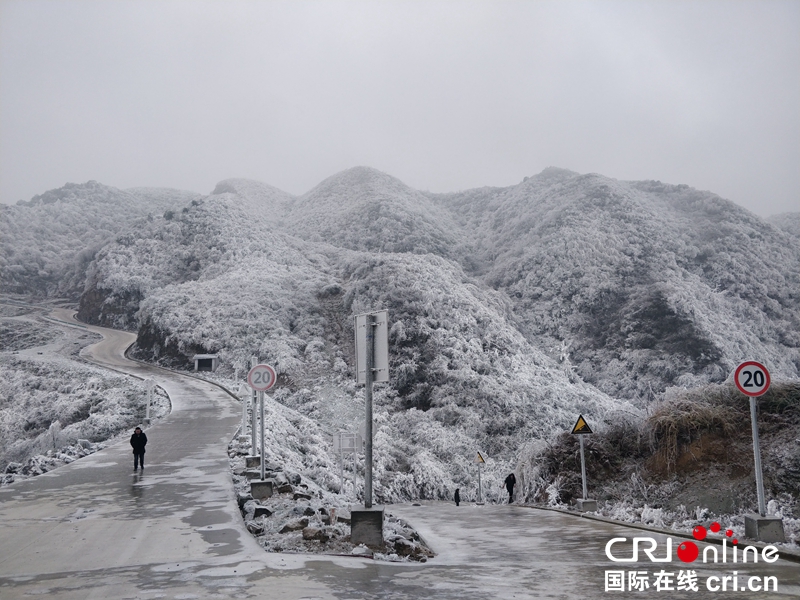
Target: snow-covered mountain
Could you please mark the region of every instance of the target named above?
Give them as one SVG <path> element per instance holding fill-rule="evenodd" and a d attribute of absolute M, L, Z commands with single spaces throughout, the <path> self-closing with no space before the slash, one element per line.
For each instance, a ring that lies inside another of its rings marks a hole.
<path fill-rule="evenodd" d="M 61 188 L 49 191 L 14 206 L 0 205 L 0 279 L 4 291 L 41 295 L 79 295 L 85 287 L 86 268 L 99 250 L 119 233 L 132 228 L 174 206 L 181 206 L 198 197 L 195 193 L 165 189 L 139 188 L 124 191 L 103 185 L 94 180 L 83 184 L 67 184 Z"/>
<path fill-rule="evenodd" d="M 800 364 L 800 240 L 791 229 L 774 225 L 711 193 L 654 182 L 625 182 L 552 168 L 509 188 L 484 188 L 449 194 L 422 193 L 379 171 L 361 166 L 330 177 L 299 198 L 258 182 L 226 179 L 209 196 L 140 190 L 112 191 L 95 183 L 66 187 L 3 211 L 2 283 L 20 292 L 80 294 L 80 316 L 90 322 L 138 330 L 137 357 L 187 369 L 192 353 L 219 352 L 223 374 L 244 373 L 249 355 L 257 354 L 280 371 L 276 400 L 318 421 L 324 430 L 356 429 L 364 394 L 353 383 L 353 314 L 387 307 L 390 315 L 391 383 L 376 392 L 376 497 L 381 500 L 438 495 L 468 481 L 475 449 L 490 455 L 489 485 L 516 462 L 521 445 L 571 427 L 579 412 L 600 426 L 620 411 L 636 412 L 671 386 L 693 386 L 726 380 L 732 367 L 745 357 L 765 361 L 777 378 L 798 378 Z M 60 251 L 108 220 L 91 241 Z M 64 224 L 55 238 L 43 234 L 50 222 Z M 118 198 L 103 205 L 98 196 Z"/>
<path fill-rule="evenodd" d="M 286 224 L 288 231 L 309 240 L 325 241 L 335 246 L 376 253 L 396 253 L 435 254 L 457 260 L 464 242 L 463 233 L 456 225 L 449 211 L 424 194 L 410 188 L 395 178 L 373 169 L 360 167 L 351 169 L 330 177 L 294 202 Z"/>
<path fill-rule="evenodd" d="M 474 261 L 485 282 L 507 295 L 528 339 L 546 337 L 565 344 L 579 376 L 614 396 L 649 397 L 670 385 L 692 386 L 705 381 L 723 381 L 738 361 L 747 356 L 763 359 L 784 376 L 796 377 L 800 368 L 800 247 L 796 236 L 713 194 L 657 182 L 621 182 L 597 175 L 582 175 L 558 169 L 549 169 L 511 188 L 476 190 L 442 197 L 478 244 Z"/>

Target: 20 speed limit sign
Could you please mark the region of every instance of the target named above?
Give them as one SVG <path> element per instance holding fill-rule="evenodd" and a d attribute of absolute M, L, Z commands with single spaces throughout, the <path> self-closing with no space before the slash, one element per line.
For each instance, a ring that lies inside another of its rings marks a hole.
<path fill-rule="evenodd" d="M 277 377 L 275 371 L 271 366 L 264 364 L 258 364 L 251 369 L 248 373 L 247 380 L 249 386 L 254 390 L 262 392 L 270 389 L 275 384 Z"/>
<path fill-rule="evenodd" d="M 764 365 L 754 361 L 748 361 L 740 364 L 735 371 L 734 378 L 736 385 L 741 392 L 748 396 L 755 397 L 765 394 L 770 386 L 770 376 L 768 371 Z"/>

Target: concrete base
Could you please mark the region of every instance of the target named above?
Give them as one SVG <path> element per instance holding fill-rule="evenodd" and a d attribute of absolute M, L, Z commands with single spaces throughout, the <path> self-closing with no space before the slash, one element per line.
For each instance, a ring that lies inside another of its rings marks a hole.
<path fill-rule="evenodd" d="M 592 499 L 577 499 L 576 504 L 579 511 L 584 512 L 593 512 L 597 511 L 597 501 Z"/>
<path fill-rule="evenodd" d="M 273 494 L 273 480 L 257 480 L 255 479 L 250 481 L 251 494 L 254 499 L 262 500 L 271 497 Z"/>
<path fill-rule="evenodd" d="M 384 545 L 383 530 L 384 512 L 383 508 L 374 507 L 370 509 L 363 508 L 351 510 L 351 542 L 355 545 L 363 544 L 368 547 L 382 551 Z"/>
<path fill-rule="evenodd" d="M 782 518 L 771 516 L 762 517 L 757 514 L 745 515 L 745 537 L 764 542 L 786 542 Z"/>

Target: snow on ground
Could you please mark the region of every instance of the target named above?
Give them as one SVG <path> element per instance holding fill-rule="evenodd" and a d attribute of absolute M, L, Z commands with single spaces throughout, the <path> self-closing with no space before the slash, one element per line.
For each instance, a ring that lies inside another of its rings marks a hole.
<path fill-rule="evenodd" d="M 374 551 L 362 545 L 354 545 L 350 539 L 350 515 L 352 509 L 361 507 L 358 501 L 347 493 L 335 493 L 322 488 L 314 481 L 278 464 L 265 462 L 266 479 L 273 482 L 274 496 L 257 501 L 250 493 L 250 480 L 260 480 L 260 462 L 248 470 L 245 459 L 250 454 L 249 437 L 234 440 L 229 447 L 229 453 L 233 479 L 239 505 L 248 530 L 255 536 L 261 546 L 268 552 L 313 553 L 365 556 L 394 562 L 409 561 L 424 562 L 434 554 L 410 524 L 392 515 L 390 507 L 386 511 L 383 531 L 385 543 L 383 549 Z"/>

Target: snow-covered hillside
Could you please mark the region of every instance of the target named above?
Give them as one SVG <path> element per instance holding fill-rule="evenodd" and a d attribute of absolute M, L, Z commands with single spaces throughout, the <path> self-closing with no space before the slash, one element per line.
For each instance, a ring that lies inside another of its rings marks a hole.
<path fill-rule="evenodd" d="M 223 180 L 209 196 L 134 190 L 119 193 L 141 198 L 140 214 L 113 212 L 115 225 L 80 253 L 54 253 L 47 287 L 30 275 L 33 255 L 51 252 L 39 224 L 42 202 L 13 207 L 15 237 L 3 240 L 3 283 L 30 292 L 54 289 L 74 292 L 81 284 L 80 315 L 86 321 L 139 331 L 138 358 L 186 369 L 194 352 L 216 352 L 222 357 L 221 377 L 243 376 L 251 354 L 273 364 L 281 374 L 274 398 L 314 420 L 326 431 L 355 430 L 361 417 L 364 393 L 353 384 L 353 314 L 387 307 L 390 315 L 391 382 L 376 391 L 376 493 L 378 501 L 447 495 L 454 487 L 470 490 L 475 450 L 489 455 L 488 485 L 498 485 L 526 443 L 569 428 L 581 412 L 599 428 L 622 412 L 634 415 L 672 386 L 692 387 L 725 380 L 735 363 L 747 357 L 766 361 L 776 378 L 797 378 L 800 368 L 800 239 L 788 229 L 778 227 L 708 192 L 653 182 L 625 182 L 552 168 L 509 188 L 484 188 L 451 194 L 422 193 L 375 169 L 358 167 L 328 178 L 303 196 L 294 197 L 266 184 L 239 179 Z M 92 183 L 72 188 L 76 200 L 47 203 L 47 219 L 64 222 L 63 245 L 108 216 L 94 199 Z"/>
<path fill-rule="evenodd" d="M 797 377 L 800 366 L 800 246 L 798 239 L 732 203 L 708 192 L 654 182 L 621 182 L 597 175 L 582 175 L 559 169 L 548 169 L 516 186 L 441 196 L 473 236 L 478 248 L 474 261 L 485 282 L 509 296 L 526 336 L 564 344 L 579 376 L 608 393 L 633 398 L 650 398 L 672 385 L 691 386 L 710 381 L 722 381 L 743 357 L 758 357 L 784 376 Z"/>
<path fill-rule="evenodd" d="M 174 206 L 182 206 L 198 195 L 190 192 L 164 189 L 138 188 L 125 191 L 102 185 L 94 180 L 83 184 L 67 184 L 61 188 L 49 191 L 14 206 L 0 205 L 0 279 L 5 293 L 25 293 L 43 296 L 76 295 L 84 290 L 86 269 L 98 251 L 118 233 L 133 228 Z"/>
<path fill-rule="evenodd" d="M 307 239 L 326 242 L 339 247 L 381 253 L 410 253 L 423 254 L 432 253 L 457 259 L 465 240 L 449 213 L 422 193 L 412 189 L 393 177 L 372 169 L 359 167 L 332 176 L 296 200 L 287 219 L 287 231 Z"/>
<path fill-rule="evenodd" d="M 40 320 L 53 306 L 34 306 L 3 296 L 0 300 L 0 485 L 25 477 L 39 474 L 98 449 L 97 445 L 122 432 L 128 432 L 144 418 L 147 393 L 144 383 L 83 362 L 78 359 L 78 351 L 86 345 L 97 341 L 100 337 L 78 327 L 62 327 Z M 151 415 L 155 419 L 169 413 L 169 402 L 164 393 L 156 389 Z"/>

